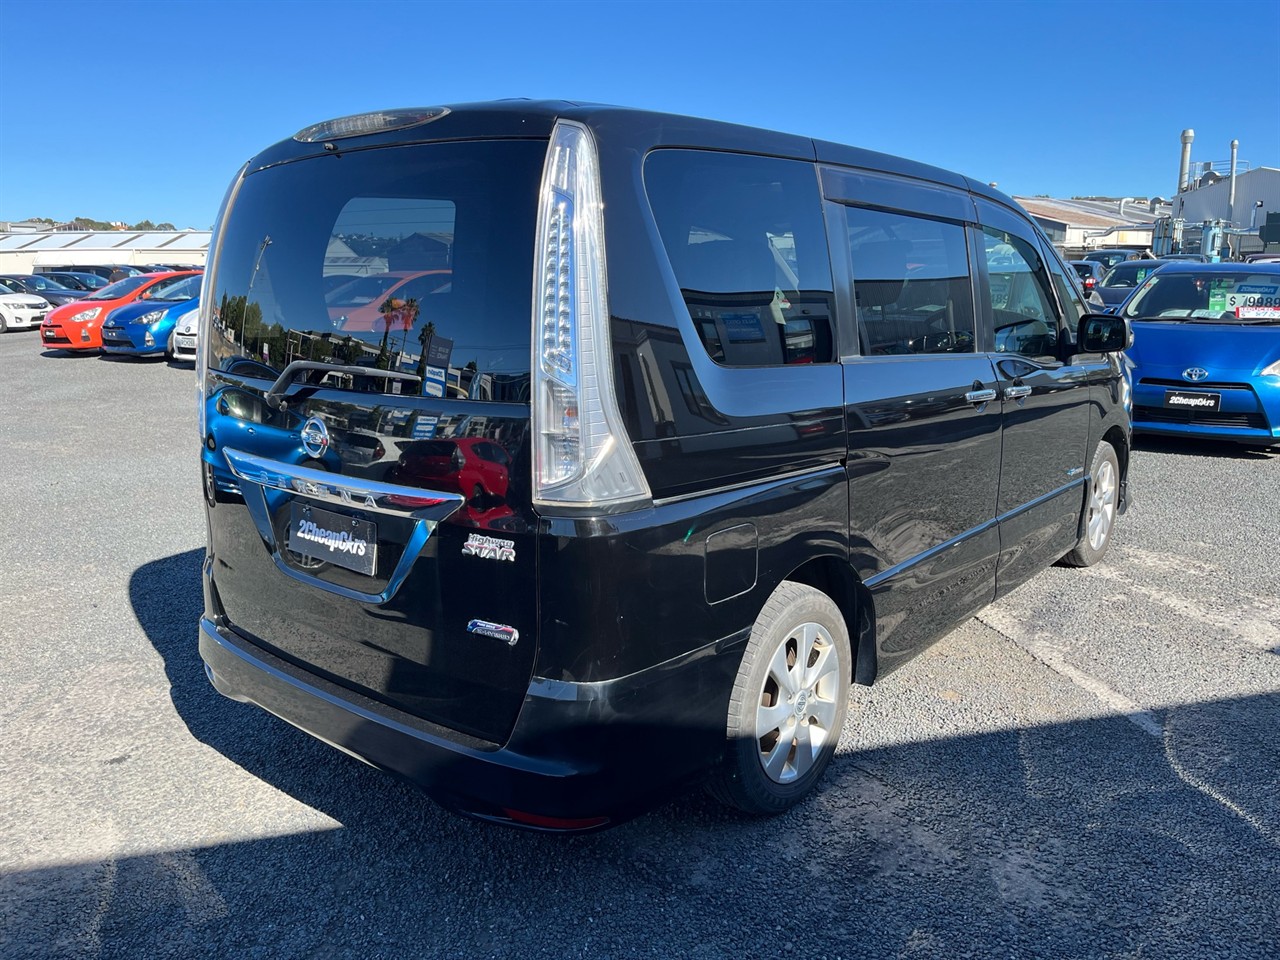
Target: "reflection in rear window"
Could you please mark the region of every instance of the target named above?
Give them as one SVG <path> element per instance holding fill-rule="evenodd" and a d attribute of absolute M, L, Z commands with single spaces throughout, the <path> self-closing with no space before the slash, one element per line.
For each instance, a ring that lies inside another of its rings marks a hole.
<path fill-rule="evenodd" d="M 223 368 L 243 357 L 278 371 L 295 359 L 396 370 L 418 379 L 396 383 L 393 389 L 430 396 L 528 402 L 531 348 L 531 285 L 537 197 L 546 141 L 483 141 L 388 148 L 301 160 L 256 172 L 246 177 L 223 229 L 208 347 L 210 367 Z"/>

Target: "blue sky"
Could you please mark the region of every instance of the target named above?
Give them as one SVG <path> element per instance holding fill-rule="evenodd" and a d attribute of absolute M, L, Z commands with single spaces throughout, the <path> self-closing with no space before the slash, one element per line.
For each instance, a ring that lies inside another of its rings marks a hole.
<path fill-rule="evenodd" d="M 1269 52 L 1261 38 L 1280 36 L 1280 3 L 1080 2 L 725 2 L 437 3 L 370 0 L 60 3 L 0 0 L 0 23 L 25 39 L 25 53 L 8 46 L 0 107 L 0 220 L 36 216 L 171 221 L 180 227 L 209 228 L 229 178 L 249 155 L 315 121 L 371 109 L 523 96 L 590 100 L 703 116 L 845 142 L 954 169 L 1016 194 L 1167 196 L 1175 189 L 1182 128 L 1195 128 L 1194 160 L 1225 160 L 1233 137 L 1251 165 L 1280 166 L 1280 81 L 1259 62 Z M 56 30 L 43 35 L 37 25 L 52 18 Z"/>

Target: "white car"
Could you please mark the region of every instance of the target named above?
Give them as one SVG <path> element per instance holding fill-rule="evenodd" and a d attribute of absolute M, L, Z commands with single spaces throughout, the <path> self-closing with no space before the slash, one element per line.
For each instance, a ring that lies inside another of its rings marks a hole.
<path fill-rule="evenodd" d="M 195 361 L 197 356 L 198 308 L 189 311 L 178 318 L 169 345 L 169 355 L 172 360 L 187 361 Z"/>
<path fill-rule="evenodd" d="M 10 293 L 0 289 L 0 334 L 12 329 L 22 329 L 40 326 L 50 308 L 49 303 L 41 297 L 30 294 Z"/>

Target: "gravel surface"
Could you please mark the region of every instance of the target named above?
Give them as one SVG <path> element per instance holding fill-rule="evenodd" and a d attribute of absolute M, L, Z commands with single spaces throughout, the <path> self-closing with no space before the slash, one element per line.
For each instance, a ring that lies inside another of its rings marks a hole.
<path fill-rule="evenodd" d="M 741 820 L 696 793 L 604 834 L 560 839 L 472 823 L 444 813 L 417 792 L 313 740 L 259 710 L 220 698 L 207 683 L 195 648 L 203 542 L 190 366 L 43 353 L 33 333 L 0 336 L 0 464 L 6 496 L 0 535 L 0 957 L 770 957 L 1275 958 L 1280 907 L 1280 457 L 1209 444 L 1144 443 L 1133 458 L 1134 505 L 1102 566 L 1047 570 L 875 687 L 856 689 L 837 760 L 817 797 L 777 820 Z"/>

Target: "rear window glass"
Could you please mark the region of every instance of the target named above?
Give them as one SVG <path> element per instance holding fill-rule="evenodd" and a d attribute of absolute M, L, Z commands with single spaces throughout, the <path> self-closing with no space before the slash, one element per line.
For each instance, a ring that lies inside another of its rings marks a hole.
<path fill-rule="evenodd" d="M 832 280 L 819 191 L 811 163 L 699 151 L 663 150 L 654 152 L 645 163 L 645 184 L 661 236 L 692 320 L 705 349 L 715 361 L 732 367 L 823 363 L 835 360 L 832 326 Z"/>
<path fill-rule="evenodd" d="M 253 173 L 244 182 L 223 231 L 208 349 L 211 368 L 245 370 L 245 358 L 277 372 L 296 359 L 395 370 L 418 379 L 386 382 L 394 392 L 527 403 L 529 394 L 532 265 L 537 194 L 547 144 L 539 141 L 486 141 L 386 148 L 304 160 Z"/>

